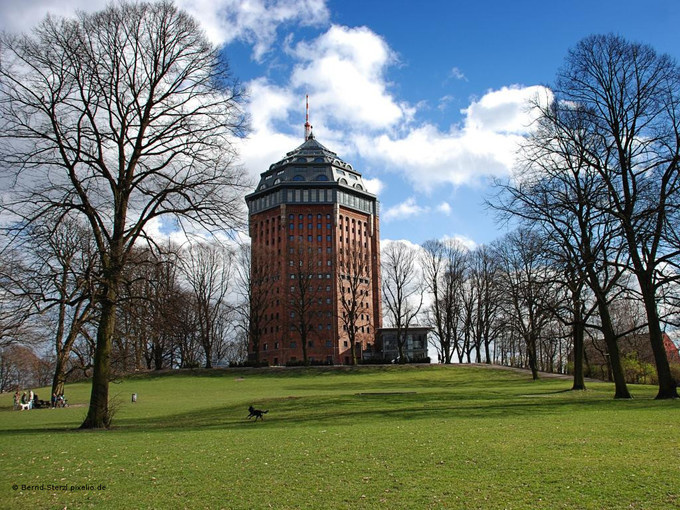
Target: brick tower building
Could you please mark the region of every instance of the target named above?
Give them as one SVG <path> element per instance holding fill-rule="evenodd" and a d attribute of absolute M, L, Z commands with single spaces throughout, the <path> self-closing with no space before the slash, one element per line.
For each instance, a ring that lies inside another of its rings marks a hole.
<path fill-rule="evenodd" d="M 256 191 L 246 197 L 249 213 L 249 231 L 251 239 L 251 288 L 249 360 L 267 361 L 271 365 L 282 365 L 292 361 L 349 364 L 374 348 L 377 329 L 381 327 L 379 218 L 377 197 L 367 191 L 361 175 L 315 139 L 307 118 L 304 143 L 262 173 Z"/>

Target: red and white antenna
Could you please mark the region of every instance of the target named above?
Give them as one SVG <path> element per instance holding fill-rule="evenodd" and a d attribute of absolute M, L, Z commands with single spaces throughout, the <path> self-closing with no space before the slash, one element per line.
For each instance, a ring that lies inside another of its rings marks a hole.
<path fill-rule="evenodd" d="M 306 95 L 306 121 L 304 126 L 305 128 L 305 133 L 304 140 L 306 141 L 310 138 L 312 126 L 309 122 L 309 97 L 310 96 Z"/>

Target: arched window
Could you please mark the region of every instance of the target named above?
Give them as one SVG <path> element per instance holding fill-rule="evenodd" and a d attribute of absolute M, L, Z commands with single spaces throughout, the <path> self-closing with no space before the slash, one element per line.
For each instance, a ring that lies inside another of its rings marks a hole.
<path fill-rule="evenodd" d="M 324 174 L 320 174 L 316 176 L 316 181 L 329 181 L 329 178 Z"/>
<path fill-rule="evenodd" d="M 346 179 L 345 178 L 341 178 L 337 181 L 341 184 L 348 185 L 348 183 Z"/>
<path fill-rule="evenodd" d="M 297 174 L 299 175 L 295 175 L 292 180 L 295 181 L 304 181 L 306 180 L 304 176 Z"/>
<path fill-rule="evenodd" d="M 355 188 L 360 190 L 364 190 L 363 189 L 362 185 L 357 183 L 357 184 L 354 185 Z"/>

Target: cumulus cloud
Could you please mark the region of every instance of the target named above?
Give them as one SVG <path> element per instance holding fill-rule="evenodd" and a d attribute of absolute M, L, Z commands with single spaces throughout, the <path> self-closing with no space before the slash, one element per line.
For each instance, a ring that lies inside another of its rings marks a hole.
<path fill-rule="evenodd" d="M 293 55 L 299 62 L 294 68 L 291 78 L 291 87 L 310 92 L 317 108 L 335 121 L 362 129 L 384 129 L 409 120 L 415 111 L 405 103 L 399 102 L 388 92 L 385 74 L 388 67 L 396 62 L 396 56 L 382 38 L 366 27 L 350 28 L 333 24 L 329 30 L 312 42 L 301 42 L 293 49 Z"/>
<path fill-rule="evenodd" d="M 535 113 L 530 107 L 530 102 L 537 98 L 542 101 L 550 101 L 552 96 L 546 88 L 540 86 L 524 87 L 515 86 L 489 92 L 461 112 L 465 115 L 463 127 L 453 126 L 447 131 L 442 131 L 432 124 L 426 123 L 412 127 L 403 137 L 394 137 L 387 132 L 374 137 L 362 136 L 357 139 L 358 150 L 363 156 L 384 167 L 403 174 L 417 191 L 430 192 L 437 186 L 448 184 L 456 186 L 465 184 L 474 185 L 488 177 L 508 175 L 514 163 L 519 143 L 530 130 Z"/>
<path fill-rule="evenodd" d="M 423 214 L 429 211 L 429 207 L 417 205 L 416 201 L 414 197 L 409 197 L 406 201 L 388 208 L 382 212 L 381 217 L 382 220 L 388 222 L 394 220 L 402 220 L 411 217 Z"/>
<path fill-rule="evenodd" d="M 489 91 L 477 101 L 473 101 L 467 109 L 461 110 L 466 116 L 466 128 L 470 131 L 490 131 L 498 133 L 521 134 L 527 133 L 535 119 L 535 112 L 531 106 L 532 101 L 544 101 L 551 98 L 551 94 L 545 87 L 539 86 L 524 87 L 515 86 L 511 87 L 504 87 L 499 90 Z"/>
<path fill-rule="evenodd" d="M 254 59 L 259 61 L 271 49 L 277 38 L 279 28 L 288 24 L 294 24 L 300 26 L 322 26 L 328 23 L 330 15 L 325 0 L 175 0 L 176 5 L 194 17 L 199 23 L 212 43 L 219 46 L 238 40 L 252 45 Z M 71 16 L 78 10 L 89 12 L 100 10 L 110 3 L 108 0 L 65 0 L 58 2 L 51 0 L 31 0 L 30 2 L 10 1 L 0 2 L 0 27 L 13 31 L 26 31 L 49 12 L 58 16 Z"/>
<path fill-rule="evenodd" d="M 367 191 L 375 195 L 379 195 L 385 187 L 385 183 L 378 178 L 365 178 L 365 176 L 363 180 L 366 186 Z"/>
<path fill-rule="evenodd" d="M 329 12 L 324 0 L 176 0 L 178 5 L 196 18 L 202 25 L 207 35 L 214 44 L 221 45 L 239 40 L 253 45 L 253 58 L 259 61 L 269 50 L 277 39 L 277 31 L 281 25 L 292 23 L 302 26 L 321 26 L 329 21 Z"/>
<path fill-rule="evenodd" d="M 250 117 L 251 131 L 247 138 L 236 141 L 237 148 L 241 161 L 254 179 L 268 169 L 270 164 L 279 160 L 289 151 L 303 142 L 302 124 L 299 125 L 300 135 L 296 137 L 289 133 L 293 128 L 287 125 L 291 106 L 294 102 L 293 92 L 287 88 L 274 85 L 264 78 L 259 78 L 246 83 L 249 98 L 246 107 Z M 288 129 L 282 130 L 276 123 L 283 123 Z"/>
<path fill-rule="evenodd" d="M 457 234 L 452 236 L 444 235 L 440 240 L 445 241 L 453 240 L 461 246 L 465 248 L 470 251 L 474 250 L 480 245 L 470 238 L 463 235 Z"/>

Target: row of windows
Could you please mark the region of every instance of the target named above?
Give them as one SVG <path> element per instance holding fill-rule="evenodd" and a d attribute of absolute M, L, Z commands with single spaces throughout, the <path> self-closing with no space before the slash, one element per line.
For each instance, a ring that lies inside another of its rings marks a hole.
<path fill-rule="evenodd" d="M 289 264 L 290 268 L 295 266 L 295 262 L 293 260 L 289 260 Z M 299 267 L 303 267 L 305 262 L 301 260 L 297 263 Z M 316 265 L 318 266 L 316 267 L 324 265 L 322 260 L 318 260 Z M 326 263 L 327 266 L 332 266 L 332 260 L 327 260 Z"/>
<path fill-rule="evenodd" d="M 289 223 L 289 231 L 293 231 L 295 228 L 295 224 L 293 223 Z M 331 231 L 332 227 L 331 223 L 326 223 L 326 229 Z M 303 230 L 304 226 L 304 224 L 299 222 L 298 227 L 299 230 Z M 307 224 L 308 230 L 312 230 L 313 228 L 313 223 L 309 223 Z M 317 223 L 317 227 L 316 225 L 317 230 L 321 230 L 322 228 L 322 223 Z"/>
<path fill-rule="evenodd" d="M 334 189 L 290 189 L 276 190 L 272 192 L 253 200 L 248 201 L 248 205 L 250 214 L 256 213 L 279 205 L 283 203 L 291 204 L 326 203 L 339 203 L 348 207 L 365 212 L 369 214 L 377 214 L 377 210 L 374 206 L 375 200 L 368 199 L 356 196 L 353 194 Z"/>
<path fill-rule="evenodd" d="M 293 273 L 292 272 L 289 276 L 291 280 L 297 278 L 297 276 Z M 323 273 L 318 273 L 317 277 L 319 278 L 317 279 L 321 279 L 325 278 Z M 326 279 L 330 279 L 331 277 L 331 273 L 325 273 L 325 277 Z M 307 275 L 307 279 L 311 279 L 315 276 L 311 273 Z"/>
<path fill-rule="evenodd" d="M 288 220 L 292 220 L 296 219 L 294 214 L 289 214 L 288 218 L 290 219 Z M 303 220 L 305 216 L 305 215 L 301 214 L 297 214 L 299 220 Z M 312 220 L 314 216 L 313 214 L 307 214 L 307 218 L 308 220 Z M 323 219 L 322 218 L 322 214 L 316 214 L 316 216 L 317 220 Z M 326 214 L 326 219 L 330 219 L 331 218 L 331 214 Z"/>
<path fill-rule="evenodd" d="M 325 348 L 330 348 L 334 345 L 331 340 L 325 340 Z M 290 341 L 288 345 L 293 349 L 297 348 L 297 341 Z M 274 342 L 273 347 L 274 350 L 280 349 L 281 342 L 276 341 L 278 342 Z M 263 343 L 263 350 L 265 351 L 269 350 L 269 343 Z M 314 341 L 309 339 L 308 343 L 308 347 L 314 347 Z M 345 340 L 345 347 L 347 347 L 347 343 Z"/>
<path fill-rule="evenodd" d="M 307 237 L 307 241 L 309 242 L 313 242 L 314 235 L 308 235 Z M 292 242 L 296 240 L 294 235 L 288 235 L 288 240 Z M 321 235 L 317 235 L 316 238 L 317 242 L 321 242 L 323 240 L 323 236 Z M 326 235 L 326 241 L 331 242 L 332 240 L 332 235 Z M 303 236 L 297 236 L 297 240 L 300 242 L 304 241 L 303 240 Z"/>
<path fill-rule="evenodd" d="M 331 214 L 324 214 L 319 213 L 315 214 L 288 214 L 289 226 L 289 230 L 294 230 L 296 218 L 298 222 L 298 229 L 304 229 L 304 220 L 307 220 L 307 228 L 310 230 L 314 228 L 314 221 L 316 218 L 316 229 L 319 230 L 323 228 L 323 224 L 322 219 L 326 218 L 325 227 L 328 230 L 332 229 Z M 363 235 L 367 235 L 367 230 L 368 226 L 367 222 L 340 215 L 339 220 L 340 229 L 344 229 L 348 233 L 351 227 L 353 233 L 359 232 L 361 235 L 363 229 Z M 252 225 L 254 235 L 259 228 L 260 235 L 270 234 L 270 217 Z M 271 218 L 271 233 L 275 232 L 280 228 L 278 215 Z"/>

